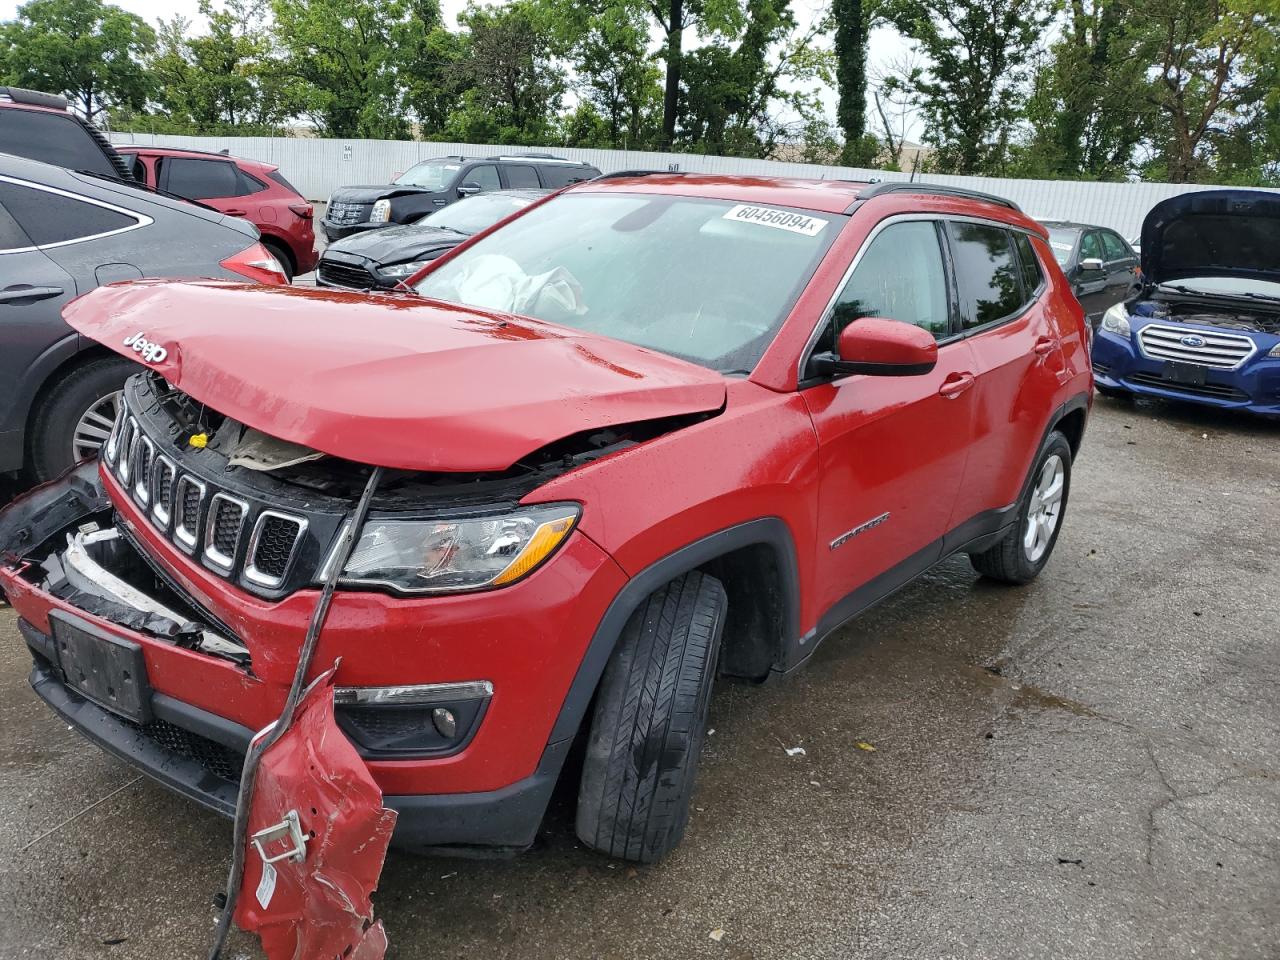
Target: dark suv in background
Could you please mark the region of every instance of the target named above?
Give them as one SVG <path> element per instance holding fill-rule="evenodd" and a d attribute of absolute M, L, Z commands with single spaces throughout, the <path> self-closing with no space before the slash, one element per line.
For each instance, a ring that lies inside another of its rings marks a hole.
<path fill-rule="evenodd" d="M 1085 311 L 1089 322 L 1096 329 L 1104 313 L 1113 305 L 1133 295 L 1140 287 L 1138 256 L 1126 241 L 1115 231 L 1103 227 L 1064 221 L 1041 221 L 1047 230 L 1051 249 Z"/>
<path fill-rule="evenodd" d="M 131 180 L 130 168 L 101 131 L 68 110 L 68 101 L 63 96 L 13 87 L 0 87 L 0 152 L 127 181 Z"/>
<path fill-rule="evenodd" d="M 352 186 L 337 188 L 331 195 L 322 224 L 323 232 L 330 242 L 359 231 L 379 228 L 391 224 L 411 223 L 463 197 L 505 189 L 556 189 L 600 176 L 600 170 L 590 165 L 542 153 L 482 158 L 452 156 L 422 161 L 396 177 L 390 185 Z"/>

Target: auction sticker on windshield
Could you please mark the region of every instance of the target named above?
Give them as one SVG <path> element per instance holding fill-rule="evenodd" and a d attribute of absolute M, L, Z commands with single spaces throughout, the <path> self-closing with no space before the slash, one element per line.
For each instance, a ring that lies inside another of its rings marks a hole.
<path fill-rule="evenodd" d="M 815 236 L 827 225 L 827 221 L 818 218 L 772 208 L 740 204 L 734 206 L 724 214 L 723 219 L 762 225 L 808 236 Z"/>

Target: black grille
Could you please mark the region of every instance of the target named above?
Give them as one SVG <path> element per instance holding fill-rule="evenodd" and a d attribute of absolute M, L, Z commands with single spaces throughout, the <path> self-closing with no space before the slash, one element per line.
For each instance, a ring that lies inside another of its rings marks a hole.
<path fill-rule="evenodd" d="M 162 461 L 158 465 L 156 469 L 156 487 L 154 494 L 157 506 L 164 511 L 169 511 L 172 503 L 172 491 L 173 469 Z"/>
<path fill-rule="evenodd" d="M 300 525 L 295 521 L 272 515 L 266 517 L 262 522 L 262 527 L 255 546 L 252 562 L 257 570 L 269 577 L 276 578 L 283 578 L 295 543 L 300 532 Z"/>
<path fill-rule="evenodd" d="M 354 289 L 368 289 L 379 285 L 377 279 L 367 270 L 359 266 L 321 259 L 318 268 L 318 276 L 321 282 L 328 285 Z"/>
<path fill-rule="evenodd" d="M 226 557 L 233 557 L 238 540 L 243 513 L 242 508 L 237 504 L 224 499 L 216 501 L 214 522 L 211 542 L 213 547 Z"/>
<path fill-rule="evenodd" d="M 1130 374 L 1128 379 L 1137 384 L 1186 394 L 1230 401 L 1247 401 L 1250 395 L 1239 389 L 1231 386 L 1207 383 L 1203 385 L 1192 385 L 1172 382 L 1154 374 L 1142 373 Z"/>
<path fill-rule="evenodd" d="M 163 720 L 154 719 L 136 728 L 141 734 L 171 753 L 194 761 L 214 776 L 232 783 L 239 783 L 244 757 L 238 751 Z"/>
<path fill-rule="evenodd" d="M 181 505 L 182 511 L 179 523 L 189 531 L 194 532 L 196 528 L 200 498 L 200 490 L 193 484 L 188 483 L 184 485 Z"/>

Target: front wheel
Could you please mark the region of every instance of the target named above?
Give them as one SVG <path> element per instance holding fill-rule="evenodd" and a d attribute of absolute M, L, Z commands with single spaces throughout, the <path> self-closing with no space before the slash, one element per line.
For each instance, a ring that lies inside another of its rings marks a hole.
<path fill-rule="evenodd" d="M 30 427 L 28 472 L 35 481 L 42 482 L 56 477 L 78 461 L 95 455 L 110 433 L 117 413 L 124 381 L 140 368 L 124 358 L 104 357 L 72 369 L 48 389 L 32 418 Z"/>
<path fill-rule="evenodd" d="M 718 579 L 694 570 L 672 581 L 650 595 L 630 617 L 604 673 L 597 696 L 580 786 L 576 824 L 577 835 L 587 846 L 613 857 L 647 863 L 656 861 L 675 847 L 683 836 L 705 731 L 727 604 L 724 588 Z"/>
<path fill-rule="evenodd" d="M 1016 526 L 998 542 L 983 552 L 970 554 L 971 565 L 983 576 L 1009 584 L 1024 584 L 1034 579 L 1047 563 L 1058 538 L 1069 495 L 1072 454 L 1070 444 L 1062 433 L 1053 431 L 1033 468 L 1030 482 L 1019 505 Z"/>

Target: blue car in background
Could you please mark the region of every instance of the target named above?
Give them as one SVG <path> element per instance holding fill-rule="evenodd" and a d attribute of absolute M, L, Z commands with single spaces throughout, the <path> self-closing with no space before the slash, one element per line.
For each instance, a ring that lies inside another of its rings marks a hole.
<path fill-rule="evenodd" d="M 1141 234 L 1142 287 L 1137 295 L 1106 310 L 1094 341 L 1092 356 L 1097 390 L 1107 396 L 1147 395 L 1280 416 L 1280 195 L 1251 190 L 1217 190 L 1184 194 L 1159 203 L 1146 217 Z"/>

